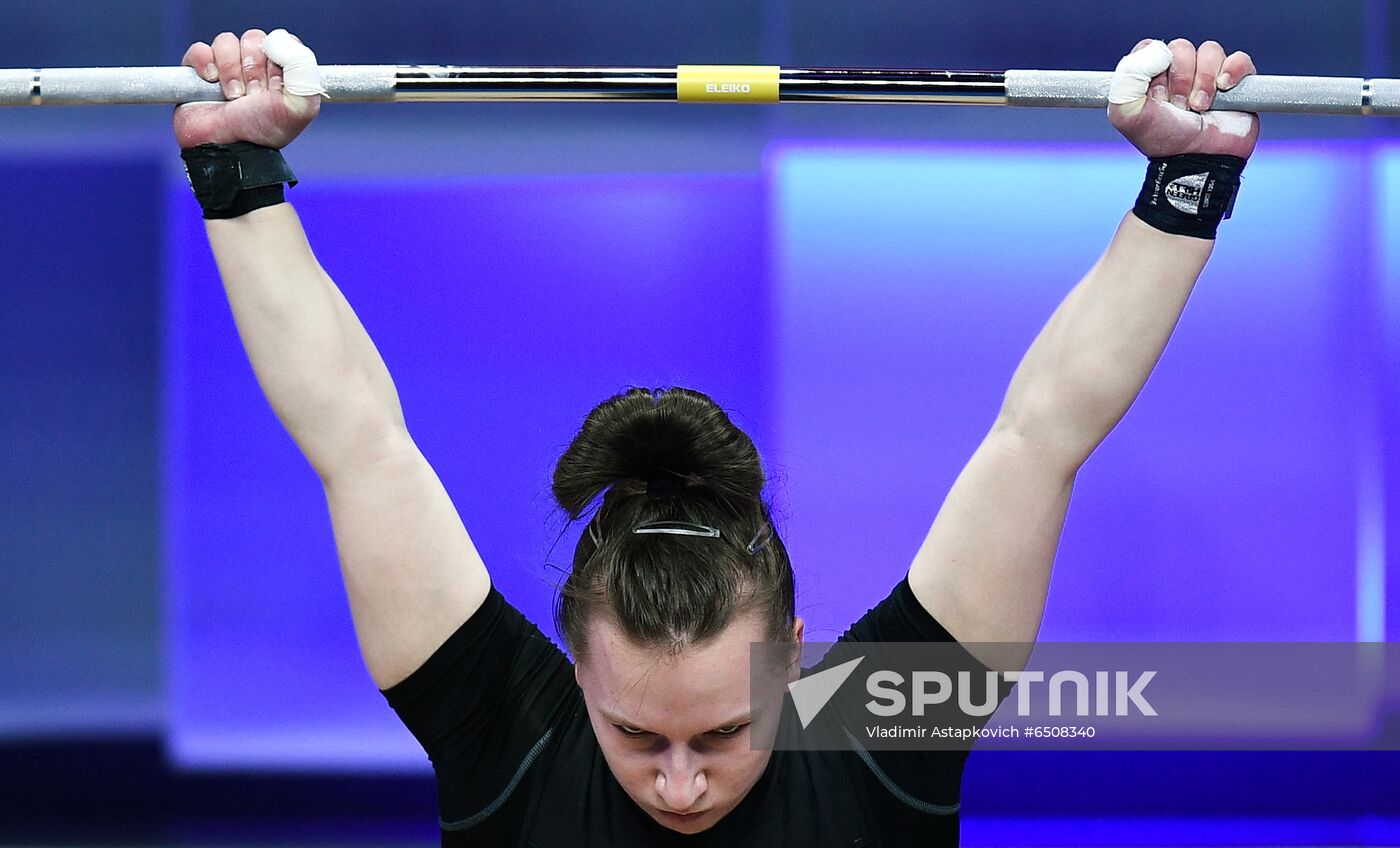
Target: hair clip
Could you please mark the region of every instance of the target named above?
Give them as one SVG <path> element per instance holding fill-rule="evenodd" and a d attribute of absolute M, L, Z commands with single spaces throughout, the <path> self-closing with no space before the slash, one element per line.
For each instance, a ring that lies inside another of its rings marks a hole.
<path fill-rule="evenodd" d="M 746 551 L 751 555 L 756 553 L 766 545 L 771 539 L 773 535 L 773 529 L 771 523 L 766 522 L 756 533 L 746 547 Z"/>
<path fill-rule="evenodd" d="M 633 528 L 632 532 L 636 534 L 665 534 L 716 538 L 720 537 L 720 531 L 716 528 L 707 525 L 678 521 L 659 521 L 646 523 Z"/>

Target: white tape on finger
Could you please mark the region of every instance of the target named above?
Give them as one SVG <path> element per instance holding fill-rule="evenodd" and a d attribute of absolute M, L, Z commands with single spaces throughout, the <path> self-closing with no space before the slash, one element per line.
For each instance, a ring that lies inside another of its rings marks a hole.
<path fill-rule="evenodd" d="M 1149 85 L 1152 79 L 1169 68 L 1172 60 L 1171 50 L 1160 40 L 1153 40 L 1143 48 L 1124 57 L 1118 64 L 1111 79 L 1108 99 L 1109 103 L 1124 106 L 1126 111 L 1132 114 L 1140 111 L 1146 100 Z"/>
<path fill-rule="evenodd" d="M 286 93 L 303 97 L 327 94 L 321 83 L 321 77 L 315 54 L 284 29 L 278 29 L 267 34 L 263 43 L 264 51 L 269 59 L 283 68 L 283 86 Z"/>

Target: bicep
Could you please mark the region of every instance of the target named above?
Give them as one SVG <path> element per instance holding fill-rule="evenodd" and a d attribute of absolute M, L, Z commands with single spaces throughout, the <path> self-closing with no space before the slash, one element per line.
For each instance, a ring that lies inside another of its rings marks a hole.
<path fill-rule="evenodd" d="M 322 475 L 341 566 L 362 655 L 376 685 L 384 690 L 407 677 L 480 607 L 491 586 L 487 571 L 441 481 L 406 432 L 399 431 L 373 459 Z"/>
<path fill-rule="evenodd" d="M 909 575 L 910 587 L 922 605 L 962 643 L 1034 641 L 1043 612 L 1051 571 L 1074 480 L 1074 470 L 1067 464 L 1052 461 L 1011 430 L 995 429 L 986 437 L 955 482 L 914 560 Z"/>

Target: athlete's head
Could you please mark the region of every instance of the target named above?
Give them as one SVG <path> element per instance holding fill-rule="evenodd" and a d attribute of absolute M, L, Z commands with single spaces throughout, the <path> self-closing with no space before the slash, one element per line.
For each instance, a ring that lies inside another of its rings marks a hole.
<path fill-rule="evenodd" d="M 802 622 L 794 616 L 794 574 L 763 497 L 764 475 L 754 444 L 707 395 L 686 389 L 651 390 L 635 388 L 600 403 L 590 414 L 554 470 L 553 492 L 561 507 L 576 520 L 602 495 L 574 554 L 573 567 L 555 608 L 556 625 L 574 655 L 577 675 L 598 741 L 612 772 L 630 797 L 662 825 L 686 833 L 704 831 L 733 809 L 761 777 L 770 755 L 750 745 L 750 642 L 801 642 Z M 781 703 L 782 687 L 761 696 L 768 704 Z"/>

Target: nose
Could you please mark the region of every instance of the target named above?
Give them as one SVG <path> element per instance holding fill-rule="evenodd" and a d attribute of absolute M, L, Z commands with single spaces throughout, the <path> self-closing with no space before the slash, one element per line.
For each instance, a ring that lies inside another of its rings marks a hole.
<path fill-rule="evenodd" d="M 687 814 L 707 789 L 707 779 L 698 758 L 682 746 L 674 746 L 679 749 L 669 753 L 656 777 L 656 790 L 665 808 L 672 812 Z"/>

